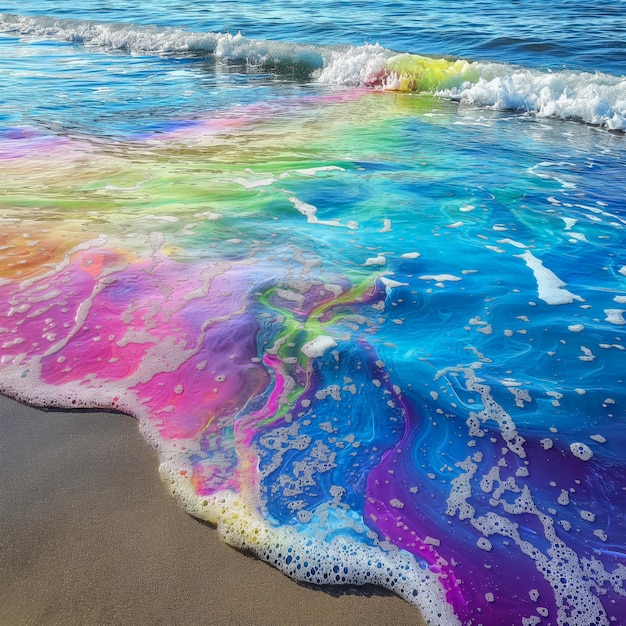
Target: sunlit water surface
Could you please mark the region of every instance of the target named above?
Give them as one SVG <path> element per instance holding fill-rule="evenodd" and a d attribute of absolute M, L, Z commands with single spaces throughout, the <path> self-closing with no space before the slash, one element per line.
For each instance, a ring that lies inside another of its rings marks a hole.
<path fill-rule="evenodd" d="M 469 3 L 460 17 L 430 1 L 417 11 L 406 3 L 319 3 L 306 12 L 289 1 L 265 9 L 252 2 L 189 7 L 181 3 L 82 3 L 82 7 L 3 4 L 0 68 L 4 84 L 0 136 L 0 390 L 40 405 L 109 407 L 130 413 L 160 454 L 163 479 L 188 511 L 217 525 L 226 542 L 245 547 L 299 581 L 338 584 L 376 583 L 399 593 L 435 624 L 608 624 L 624 620 L 625 415 L 626 211 L 626 82 L 622 76 L 624 14 L 616 1 L 600 12 L 590 3 L 514 4 Z M 459 56 L 474 63 L 394 56 L 396 51 Z"/>

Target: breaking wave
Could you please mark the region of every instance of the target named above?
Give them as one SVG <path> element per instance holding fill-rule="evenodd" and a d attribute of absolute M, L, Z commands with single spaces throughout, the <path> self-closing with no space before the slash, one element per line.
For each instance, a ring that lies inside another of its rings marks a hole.
<path fill-rule="evenodd" d="M 431 57 L 414 54 L 400 54 L 376 44 L 366 44 L 362 46 L 330 45 L 321 46 L 280 41 L 250 39 L 239 33 L 199 33 L 177 28 L 40 17 L 29 17 L 4 14 L 0 16 L 0 31 L 19 37 L 41 37 L 109 50 L 123 51 L 131 54 L 184 55 L 211 57 L 228 62 L 244 63 L 247 68 L 333 85 L 360 86 L 390 90 L 429 93 L 471 105 L 489 107 L 499 110 L 520 111 L 538 116 L 576 120 L 614 130 L 626 131 L 626 77 L 597 72 L 593 73 L 570 70 L 546 71 L 502 63 Z"/>

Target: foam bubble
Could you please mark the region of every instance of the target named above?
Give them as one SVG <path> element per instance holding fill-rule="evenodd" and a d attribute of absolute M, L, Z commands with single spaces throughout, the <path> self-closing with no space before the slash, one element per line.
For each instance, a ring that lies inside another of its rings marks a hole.
<path fill-rule="evenodd" d="M 585 444 L 581 442 L 575 442 L 570 445 L 570 450 L 574 456 L 584 461 L 587 461 L 593 457 L 593 453 L 591 449 Z"/>
<path fill-rule="evenodd" d="M 222 539 L 237 548 L 250 551 L 294 579 L 303 582 L 315 584 L 361 585 L 371 584 L 390 589 L 418 608 L 427 623 L 445 626 L 461 623 L 446 600 L 444 592 L 437 575 L 425 570 L 413 568 L 413 556 L 402 550 L 384 550 L 340 538 L 327 542 L 300 532 L 288 526 L 273 526 L 257 514 L 235 493 L 227 490 L 208 497 L 198 497 L 188 479 L 183 478 L 175 465 L 165 462 L 160 467 L 162 476 L 174 495 L 181 500 L 189 513 L 216 525 Z"/>
<path fill-rule="evenodd" d="M 320 357 L 329 349 L 337 346 L 336 342 L 332 337 L 326 336 L 319 336 L 302 346 L 301 351 L 310 358 Z"/>
<path fill-rule="evenodd" d="M 612 324 L 621 326 L 626 324 L 626 319 L 624 319 L 624 313 L 626 313 L 626 310 L 622 309 L 605 309 L 606 321 Z"/>

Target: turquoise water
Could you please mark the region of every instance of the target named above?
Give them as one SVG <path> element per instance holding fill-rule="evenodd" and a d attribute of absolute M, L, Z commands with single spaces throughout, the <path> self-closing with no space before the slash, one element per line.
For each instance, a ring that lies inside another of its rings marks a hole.
<path fill-rule="evenodd" d="M 0 65 L 4 97 L 0 112 L 0 390 L 41 406 L 113 407 L 133 415 L 160 456 L 163 481 L 190 513 L 216 524 L 225 541 L 252 551 L 297 580 L 325 584 L 375 583 L 397 592 L 434 624 L 605 624 L 625 622 L 624 510 L 626 265 L 626 93 L 623 3 L 465 3 L 462 9 L 441 3 L 319 3 L 305 10 L 294 3 L 218 2 L 207 6 L 170 2 L 64 4 L 4 2 L 0 9 Z"/>

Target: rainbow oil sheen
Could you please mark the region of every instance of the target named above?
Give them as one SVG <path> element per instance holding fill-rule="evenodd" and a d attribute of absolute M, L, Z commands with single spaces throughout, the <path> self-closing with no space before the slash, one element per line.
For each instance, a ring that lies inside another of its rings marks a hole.
<path fill-rule="evenodd" d="M 163 480 L 187 511 L 216 525 L 226 542 L 248 549 L 297 580 L 323 584 L 377 584 L 414 603 L 430 624 L 611 624 L 625 621 L 625 478 L 626 174 L 625 116 L 623 76 L 560 68 L 552 72 L 490 60 L 437 59 L 376 46 L 298 40 L 298 45 L 210 31 L 192 34 L 187 24 L 141 13 L 131 27 L 133 7 L 116 7 L 114 16 L 3 16 L 2 65 L 18 89 L 3 112 L 0 151 L 0 391 L 41 406 L 111 408 L 129 413 L 158 452 Z"/>

